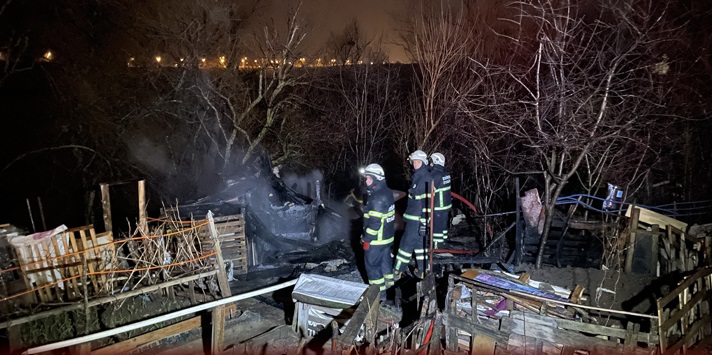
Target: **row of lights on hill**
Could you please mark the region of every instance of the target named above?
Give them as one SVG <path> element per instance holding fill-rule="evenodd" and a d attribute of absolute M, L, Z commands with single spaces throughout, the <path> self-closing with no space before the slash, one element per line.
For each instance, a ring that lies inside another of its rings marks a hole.
<path fill-rule="evenodd" d="M 262 63 L 267 63 L 266 59 L 261 60 L 255 59 L 251 61 L 246 57 L 241 57 L 239 68 L 250 68 L 261 67 Z M 314 64 L 310 65 L 307 62 L 306 58 L 302 57 L 295 64 L 292 61 L 286 62 L 290 65 L 297 64 L 301 66 L 324 66 L 323 62 L 321 58 L 317 58 Z M 220 67 L 225 68 L 227 67 L 227 60 L 225 56 L 219 56 L 217 63 Z M 157 65 L 164 65 L 164 61 L 161 55 L 156 55 L 153 59 Z M 131 67 L 136 65 L 136 61 L 135 57 L 130 57 L 127 64 Z M 269 65 L 280 65 L 280 60 L 273 59 L 269 60 Z M 201 67 L 207 65 L 207 58 L 203 56 L 200 60 Z M 337 65 L 337 60 L 333 58 L 328 62 L 332 66 Z M 45 56 L 49 61 L 52 54 L 48 51 Z M 345 65 L 353 65 L 351 60 L 346 60 Z M 360 59 L 357 64 L 361 65 L 365 63 Z M 184 58 L 180 58 L 179 61 L 184 63 Z M 172 66 L 179 67 L 178 62 Z M 373 65 L 372 61 L 368 64 Z"/>

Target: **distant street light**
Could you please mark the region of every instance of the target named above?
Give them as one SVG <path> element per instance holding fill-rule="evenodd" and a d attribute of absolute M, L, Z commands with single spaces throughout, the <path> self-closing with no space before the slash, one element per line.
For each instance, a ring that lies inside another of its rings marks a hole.
<path fill-rule="evenodd" d="M 47 50 L 42 57 L 48 61 L 51 61 L 53 58 L 53 52 L 52 54 L 51 50 Z"/>
<path fill-rule="evenodd" d="M 155 59 L 157 63 L 161 63 L 162 58 L 160 57 L 162 56 L 156 56 Z"/>

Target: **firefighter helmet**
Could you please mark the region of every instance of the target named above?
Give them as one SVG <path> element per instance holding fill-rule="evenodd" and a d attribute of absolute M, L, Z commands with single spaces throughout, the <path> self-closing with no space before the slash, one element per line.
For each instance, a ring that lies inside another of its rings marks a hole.
<path fill-rule="evenodd" d="M 410 154 L 409 159 L 409 160 L 413 161 L 415 160 L 419 160 L 423 162 L 423 164 L 427 165 L 428 163 L 428 158 L 426 153 L 421 150 L 417 150 Z"/>
<path fill-rule="evenodd" d="M 383 168 L 378 164 L 369 164 L 364 170 L 362 174 L 365 175 L 370 176 L 374 178 L 379 181 L 385 179 L 385 174 Z"/>
<path fill-rule="evenodd" d="M 436 153 L 431 154 L 430 158 L 433 164 L 444 166 L 445 162 L 445 158 L 443 154 L 439 153 L 436 152 Z"/>

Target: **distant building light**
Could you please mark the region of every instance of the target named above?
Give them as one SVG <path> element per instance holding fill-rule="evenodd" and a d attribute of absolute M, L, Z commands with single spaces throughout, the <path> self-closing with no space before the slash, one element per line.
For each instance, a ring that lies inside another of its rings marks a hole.
<path fill-rule="evenodd" d="M 162 59 L 161 56 L 156 56 L 155 59 L 157 63 L 161 63 Z"/>
<path fill-rule="evenodd" d="M 183 62 L 184 60 L 184 58 L 180 58 L 180 62 Z"/>
<path fill-rule="evenodd" d="M 206 58 L 201 58 L 201 62 L 204 63 L 206 62 Z"/>
<path fill-rule="evenodd" d="M 53 58 L 53 52 L 52 54 L 51 50 L 47 50 L 42 57 L 48 61 L 51 61 Z"/>
<path fill-rule="evenodd" d="M 219 62 L 222 67 L 226 67 L 226 57 L 224 56 L 219 56 Z"/>

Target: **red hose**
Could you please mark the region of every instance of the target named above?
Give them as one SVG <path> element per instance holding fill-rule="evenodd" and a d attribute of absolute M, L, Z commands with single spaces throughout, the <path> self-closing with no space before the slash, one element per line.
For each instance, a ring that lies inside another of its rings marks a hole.
<path fill-rule="evenodd" d="M 423 342 L 422 346 L 428 345 L 431 339 L 432 334 L 433 330 L 434 324 L 436 321 L 436 319 L 433 319 L 430 323 L 430 325 Z M 422 355 L 424 354 L 426 349 L 424 348 L 420 353 L 420 355 Z"/>
<path fill-rule="evenodd" d="M 460 195 L 456 193 L 451 191 L 451 196 L 461 201 L 473 210 L 475 214 L 479 214 L 475 206 L 463 197 Z"/>

